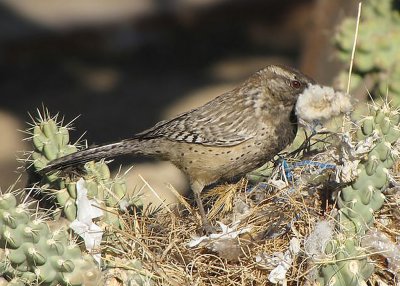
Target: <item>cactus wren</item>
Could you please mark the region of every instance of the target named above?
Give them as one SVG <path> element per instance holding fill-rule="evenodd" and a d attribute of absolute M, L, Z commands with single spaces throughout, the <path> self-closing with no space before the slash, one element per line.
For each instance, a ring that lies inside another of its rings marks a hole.
<path fill-rule="evenodd" d="M 75 166 L 89 161 L 129 154 L 151 156 L 172 162 L 188 176 L 192 190 L 201 215 L 203 227 L 207 230 L 210 226 L 206 216 L 200 195 L 204 187 L 217 181 L 230 178 L 247 173 L 259 167 L 272 158 L 294 140 L 297 130 L 297 120 L 294 109 L 298 97 L 307 86 L 313 83 L 311 79 L 296 70 L 282 66 L 270 65 L 254 74 L 238 87 L 219 96 L 202 106 L 177 116 L 173 119 L 159 122 L 153 127 L 135 135 L 131 138 L 102 146 L 97 146 L 62 157 L 53 161 L 40 172 L 45 173 Z"/>

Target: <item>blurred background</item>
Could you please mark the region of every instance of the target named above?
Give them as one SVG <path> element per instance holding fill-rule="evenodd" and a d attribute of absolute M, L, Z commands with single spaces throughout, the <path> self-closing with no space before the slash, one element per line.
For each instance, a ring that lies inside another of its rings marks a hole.
<path fill-rule="evenodd" d="M 28 112 L 35 115 L 36 109 L 45 106 L 54 114 L 59 112 L 67 122 L 80 115 L 74 124 L 76 131 L 71 136 L 76 141 L 84 131 L 89 144 L 99 144 L 129 137 L 161 120 L 195 107 L 230 89 L 254 72 L 271 63 L 279 63 L 296 67 L 323 84 L 331 84 L 342 65 L 335 58 L 332 41 L 336 25 L 346 16 L 356 17 L 357 2 L 342 0 L 115 0 L 37 0 L 33 1 L 17 0 L 2 0 L 0 4 L 0 98 L 0 186 L 4 191 L 18 178 L 16 152 L 30 148 L 22 139 L 27 136 L 16 130 L 27 128 Z M 171 183 L 179 192 L 187 189 L 187 183 L 180 172 L 167 163 L 151 162 L 125 157 L 115 161 L 112 165 L 115 171 L 120 164 L 135 165 L 129 176 L 130 188 L 136 190 L 143 186 L 139 173 L 158 191 L 166 190 L 166 183 Z M 27 178 L 24 174 L 19 186 L 24 187 Z"/>

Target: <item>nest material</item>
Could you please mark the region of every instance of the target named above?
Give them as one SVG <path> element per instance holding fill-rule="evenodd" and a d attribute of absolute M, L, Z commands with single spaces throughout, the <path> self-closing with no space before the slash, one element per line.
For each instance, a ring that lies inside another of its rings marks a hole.
<path fill-rule="evenodd" d="M 243 179 L 235 184 L 220 185 L 204 193 L 203 199 L 209 208 L 208 215 L 214 226 L 219 222 L 231 226 L 239 221 L 236 231 L 251 227 L 249 232 L 243 233 L 231 239 L 209 241 L 191 248 L 187 243 L 197 236 L 201 235 L 200 218 L 197 211 L 182 197 L 177 194 L 180 204 L 159 209 L 146 209 L 140 214 L 127 214 L 121 217 L 124 226 L 123 230 L 113 228 L 108 230 L 112 233 L 109 241 L 103 245 L 103 253 L 107 253 L 106 260 L 114 261 L 117 256 L 124 261 L 138 259 L 143 263 L 142 272 L 146 272 L 152 280 L 153 285 L 276 285 L 270 281 L 269 275 L 281 261 L 279 258 L 288 251 L 292 238 L 298 239 L 301 246 L 300 252 L 294 256 L 283 283 L 287 285 L 312 285 L 318 274 L 319 266 L 329 261 L 330 257 L 315 257 L 305 248 L 305 242 L 315 230 L 316 223 L 321 220 L 332 221 L 336 215 L 335 198 L 340 186 L 333 184 L 335 172 L 330 168 L 323 169 L 318 165 L 306 165 L 296 164 L 300 159 L 290 156 L 290 165 L 295 167 L 290 170 L 290 181 L 287 180 L 288 171 L 281 167 L 269 171 L 269 177 L 276 179 L 265 183 L 252 184 Z M 400 226 L 399 195 L 396 188 L 387 190 L 387 201 L 382 210 L 377 213 L 375 227 L 394 242 L 400 234 L 398 230 Z M 375 263 L 376 271 L 369 281 L 373 285 L 384 282 L 389 286 L 397 277 L 390 268 L 384 254 L 375 252 L 368 253 L 370 261 Z M 313 157 L 309 161 L 332 162 L 332 154 L 329 147 Z"/>
<path fill-rule="evenodd" d="M 304 189 L 306 185 L 293 187 L 291 183 L 280 189 L 269 184 L 261 183 L 250 188 L 245 179 L 235 184 L 218 186 L 204 195 L 210 206 L 209 217 L 214 224 L 217 220 L 227 225 L 239 220 L 238 230 L 251 226 L 251 230 L 235 238 L 209 242 L 192 248 L 188 246 L 188 242 L 200 233 L 199 226 L 200 219 L 196 211 L 182 197 L 178 198 L 184 203 L 184 207 L 178 206 L 157 212 L 146 210 L 139 216 L 127 215 L 122 218 L 125 223 L 124 230 L 112 229 L 119 241 L 111 241 L 104 245 L 104 251 L 110 253 L 110 257 L 118 255 L 130 260 L 134 258 L 141 260 L 146 270 L 154 274 L 153 279 L 156 285 L 273 285 L 267 277 L 277 264 L 276 253 L 283 253 L 288 250 L 290 240 L 296 236 L 301 242 L 311 231 L 316 219 L 323 216 L 324 212 L 320 192 L 311 195 Z M 305 257 L 302 253 L 293 262 L 286 276 L 288 285 L 297 285 L 305 283 L 311 270 Z M 297 177 L 301 176 L 305 168 L 299 168 L 293 171 Z M 256 259 L 261 256 L 268 259 Z M 276 169 L 277 174 L 282 172 Z"/>

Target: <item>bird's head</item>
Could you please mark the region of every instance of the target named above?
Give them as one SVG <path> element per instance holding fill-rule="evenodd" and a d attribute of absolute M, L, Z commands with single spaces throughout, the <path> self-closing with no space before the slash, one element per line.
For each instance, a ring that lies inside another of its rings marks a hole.
<path fill-rule="evenodd" d="M 260 75 L 261 82 L 266 94 L 273 100 L 278 102 L 286 106 L 294 106 L 299 96 L 310 84 L 314 84 L 316 82 L 314 80 L 295 69 L 283 66 L 275 65 L 269 65 L 264 69 L 258 72 L 259 77 Z"/>

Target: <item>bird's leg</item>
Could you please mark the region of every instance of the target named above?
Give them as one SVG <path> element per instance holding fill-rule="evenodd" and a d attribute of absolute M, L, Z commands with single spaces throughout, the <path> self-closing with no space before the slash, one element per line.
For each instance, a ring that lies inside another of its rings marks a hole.
<path fill-rule="evenodd" d="M 191 188 L 194 194 L 194 196 L 197 206 L 198 206 L 202 222 L 202 227 L 206 233 L 212 233 L 214 229 L 210 223 L 206 215 L 205 211 L 200 194 L 203 189 L 204 189 L 204 185 L 196 181 L 191 184 Z"/>

